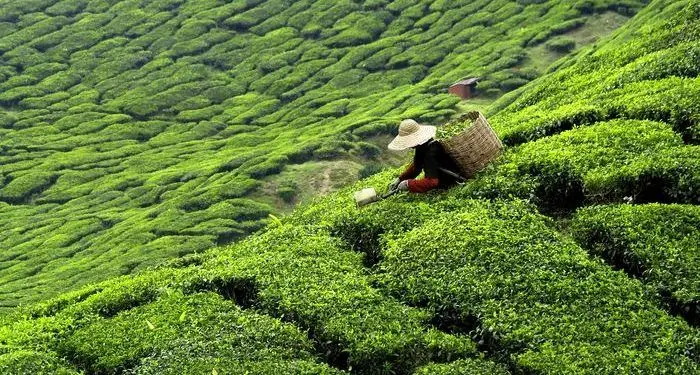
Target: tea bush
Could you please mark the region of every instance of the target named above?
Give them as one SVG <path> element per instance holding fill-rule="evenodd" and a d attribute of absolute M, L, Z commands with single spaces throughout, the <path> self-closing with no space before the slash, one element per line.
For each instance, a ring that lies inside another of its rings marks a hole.
<path fill-rule="evenodd" d="M 466 359 L 444 364 L 433 364 L 421 367 L 414 373 L 418 375 L 473 375 L 505 375 L 510 373 L 505 368 L 485 360 L 473 359 Z"/>
<path fill-rule="evenodd" d="M 571 231 L 578 242 L 584 247 L 593 253 L 601 256 L 618 266 L 641 278 L 663 293 L 669 293 L 680 304 L 679 311 L 697 324 L 700 316 L 698 306 L 700 277 L 697 273 L 699 258 L 697 252 L 700 248 L 698 231 L 700 230 L 700 207 L 690 205 L 672 205 L 651 204 L 647 205 L 630 205 L 596 206 L 578 210 L 572 223 Z"/>
<path fill-rule="evenodd" d="M 506 204 L 475 204 L 467 210 L 444 215 L 404 234 L 395 236 L 389 240 L 380 266 L 382 283 L 400 300 L 439 309 L 454 309 L 460 318 L 466 320 L 473 316 L 479 320 L 481 326 L 475 333 L 480 343 L 496 351 L 505 350 L 522 369 L 547 373 L 609 373 L 620 370 L 659 373 L 661 369 L 681 372 L 694 372 L 698 365 L 686 355 L 686 347 L 697 341 L 697 332 L 658 309 L 639 283 L 589 258 L 583 250 L 548 227 L 547 221 L 525 205 L 510 202 Z"/>
<path fill-rule="evenodd" d="M 700 185 L 695 166 L 700 160 L 697 146 L 684 146 L 681 138 L 666 124 L 648 121 L 616 120 L 578 128 L 525 144 L 506 154 L 498 167 L 493 168 L 466 184 L 471 195 L 488 197 L 514 195 L 523 198 L 532 198 L 542 208 L 547 210 L 572 209 L 586 203 L 630 200 L 636 202 L 668 202 L 691 203 L 698 202 L 697 192 Z M 488 193 L 499 187 L 501 192 Z"/>
<path fill-rule="evenodd" d="M 238 295 L 258 292 L 257 303 L 262 311 L 291 320 L 310 330 L 312 336 L 320 344 L 327 361 L 343 368 L 350 367 L 362 372 L 373 373 L 380 370 L 405 371 L 431 358 L 469 356 L 474 350 L 473 342 L 425 328 L 425 322 L 429 317 L 426 311 L 405 306 L 385 297 L 371 286 L 371 279 L 364 274 L 360 255 L 340 248 L 337 240 L 330 237 L 327 232 L 313 227 L 283 225 L 235 245 L 218 255 L 214 264 L 216 276 L 212 282 L 219 285 L 229 285 L 237 280 L 251 280 Z"/>
<path fill-rule="evenodd" d="M 46 172 L 36 172 L 32 174 L 24 174 L 13 179 L 3 187 L 0 193 L 0 200 L 4 200 L 10 203 L 21 203 L 27 200 L 32 195 L 44 189 L 55 180 L 54 174 Z"/>
<path fill-rule="evenodd" d="M 81 373 L 71 368 L 67 362 L 59 359 L 54 355 L 32 351 L 17 351 L 0 355 L 0 369 L 3 373 L 14 374 L 38 374 L 75 375 Z"/>
<path fill-rule="evenodd" d="M 244 311 L 214 293 L 203 293 L 184 296 L 178 292 L 162 297 L 153 303 L 130 310 L 108 319 L 96 320 L 76 331 L 59 346 L 59 352 L 90 372 L 104 372 L 108 373 L 131 368 L 134 373 L 188 373 L 215 369 L 226 372 L 253 371 L 260 373 L 299 368 L 295 373 L 336 373 L 328 367 L 314 362 L 311 352 L 313 348 L 305 335 L 293 326 L 259 314 Z M 218 358 L 227 358 L 222 363 Z"/>
<path fill-rule="evenodd" d="M 429 360 L 452 360 L 473 355 L 474 345 L 469 338 L 443 333 L 427 326 L 428 312 L 402 305 L 372 287 L 370 277 L 365 274 L 358 253 L 341 250 L 327 232 L 311 227 L 282 225 L 256 237 L 195 261 L 199 269 L 184 264 L 177 269 L 163 268 L 134 277 L 115 279 L 19 311 L 3 320 L 0 337 L 11 352 L 32 350 L 68 358 L 71 364 L 91 371 L 110 372 L 131 369 L 137 373 L 172 373 L 215 366 L 254 369 L 246 360 L 256 361 L 263 368 L 287 368 L 313 374 L 324 368 L 302 353 L 310 348 L 298 330 L 296 336 L 303 341 L 290 348 L 292 337 L 269 329 L 286 325 L 254 312 L 245 311 L 214 294 L 199 292 L 213 291 L 245 307 L 285 319 L 309 330 L 316 351 L 332 365 L 369 373 L 391 369 L 404 372 Z M 267 332 L 280 343 L 281 358 L 276 362 Z M 261 322 L 258 329 L 246 330 L 243 318 Z M 236 361 L 212 362 L 216 357 L 242 358 Z M 229 317 L 239 324 L 227 324 Z M 265 349 L 258 352 L 253 343 Z"/>
<path fill-rule="evenodd" d="M 592 196 L 607 196 L 605 200 L 631 199 L 636 202 L 673 202 L 697 204 L 700 200 L 697 188 L 700 181 L 697 171 L 700 164 L 700 146 L 684 146 L 682 147 L 674 147 L 659 151 L 656 155 L 632 159 L 629 164 L 615 170 L 610 167 L 591 173 L 588 184 Z"/>
<path fill-rule="evenodd" d="M 556 38 L 552 39 L 546 43 L 546 47 L 551 50 L 557 52 L 566 53 L 571 51 L 575 48 L 576 44 L 576 40 L 569 38 Z"/>
<path fill-rule="evenodd" d="M 518 144 L 569 129 L 577 125 L 585 125 L 613 118 L 644 119 L 668 122 L 683 135 L 685 142 L 695 143 L 698 125 L 698 104 L 697 66 L 694 62 L 698 47 L 693 36 L 698 37 L 698 26 L 697 17 L 700 11 L 696 5 L 677 2 L 667 2 L 668 7 L 656 9 L 637 19 L 627 30 L 632 30 L 646 22 L 645 28 L 630 41 L 630 36 L 622 33 L 613 37 L 599 48 L 582 54 L 576 61 L 570 59 L 570 64 L 549 76 L 534 88 L 516 99 L 508 97 L 513 102 L 492 119 L 497 129 L 506 144 Z M 655 21 L 648 20 L 652 13 Z"/>

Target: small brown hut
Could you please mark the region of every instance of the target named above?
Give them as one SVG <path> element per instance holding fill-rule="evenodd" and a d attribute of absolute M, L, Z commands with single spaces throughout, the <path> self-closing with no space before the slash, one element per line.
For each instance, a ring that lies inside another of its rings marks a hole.
<path fill-rule="evenodd" d="M 476 95 L 476 85 L 480 79 L 478 76 L 473 78 L 469 78 L 455 83 L 449 87 L 448 92 L 457 96 L 463 99 L 467 99 L 472 97 Z"/>

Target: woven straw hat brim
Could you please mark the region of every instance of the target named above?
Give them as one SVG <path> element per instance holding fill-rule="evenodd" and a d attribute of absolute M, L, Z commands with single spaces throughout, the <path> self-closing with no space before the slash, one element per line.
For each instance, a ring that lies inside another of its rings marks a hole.
<path fill-rule="evenodd" d="M 416 146 L 420 145 L 424 143 L 430 139 L 435 137 L 436 133 L 436 127 L 427 125 L 421 125 L 420 130 L 414 133 L 405 136 L 397 135 L 388 146 L 388 150 L 398 151 L 407 149 Z"/>

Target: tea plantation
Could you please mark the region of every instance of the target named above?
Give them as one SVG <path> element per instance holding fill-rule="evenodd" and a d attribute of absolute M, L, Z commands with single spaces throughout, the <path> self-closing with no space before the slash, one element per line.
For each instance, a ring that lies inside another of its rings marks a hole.
<path fill-rule="evenodd" d="M 39 1 L 3 3 L 1 43 L 7 73 L 0 99 L 7 125 L 2 126 L 2 219 L 2 300 L 6 307 L 33 300 L 0 313 L 0 374 L 700 374 L 700 112 L 700 5 L 697 1 L 605 2 L 505 1 L 225 2 L 206 1 L 168 2 L 66 1 L 50 4 Z M 288 215 L 266 216 L 273 208 L 251 199 L 265 180 L 291 164 L 357 157 L 369 136 L 386 132 L 405 116 L 443 124 L 438 135 L 445 138 L 469 125 L 454 118 L 456 100 L 437 91 L 468 72 L 485 77 L 484 86 L 497 89 L 483 110 L 506 145 L 503 155 L 471 180 L 453 189 L 421 195 L 401 194 L 358 210 L 351 193 L 369 185 L 381 190 L 400 171 L 388 168 L 331 194 L 301 205 Z M 618 30 L 589 47 L 579 47 L 544 71 L 521 76 L 537 48 L 568 49 L 565 34 L 600 12 L 638 12 Z M 51 93 L 41 82 L 57 74 L 66 75 L 81 73 L 72 85 Z M 25 62 L 49 58 L 55 72 L 38 79 Z M 105 31 L 92 39 L 70 29 L 86 30 L 86 19 Z M 326 61 L 303 76 L 304 62 Z M 115 136 L 145 129 L 153 132 L 134 138 Z M 257 233 L 216 248 L 257 228 Z M 222 89 L 219 103 L 207 96 Z M 494 87 L 519 78 L 519 84 Z"/>
<path fill-rule="evenodd" d="M 22 1 L 0 0 L 0 231 L 0 308 L 42 300 L 83 285 L 138 271 L 168 259 L 227 244 L 265 226 L 270 213 L 306 194 L 308 182 L 302 173 L 285 173 L 283 182 L 271 178 L 299 163 L 333 160 L 354 160 L 355 165 L 374 163 L 381 150 L 371 142 L 372 136 L 390 133 L 400 119 L 410 117 L 436 123 L 455 114 L 458 99 L 445 93 L 448 85 L 466 76 L 481 76 L 482 99 L 489 102 L 543 74 L 548 63 L 566 54 L 546 47 L 546 42 L 575 32 L 606 33 L 597 29 L 601 19 L 624 20 L 643 7 L 643 0 L 575 2 L 490 0 L 468 1 L 342 1 L 176 0 Z M 592 40 L 574 40 L 574 49 Z"/>

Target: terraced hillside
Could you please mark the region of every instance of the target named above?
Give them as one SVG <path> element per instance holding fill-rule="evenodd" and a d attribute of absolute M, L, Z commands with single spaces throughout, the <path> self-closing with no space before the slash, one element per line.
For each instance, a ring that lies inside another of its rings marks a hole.
<path fill-rule="evenodd" d="M 548 63 L 610 29 L 640 8 L 644 0 L 574 2 L 490 0 L 468 1 L 340 1 L 178 0 L 22 1 L 0 0 L 0 231 L 0 307 L 41 300 L 89 283 L 144 269 L 165 260 L 228 243 L 264 226 L 283 200 L 293 204 L 306 193 L 307 175 L 330 175 L 335 161 L 348 162 L 354 174 L 339 179 L 353 181 L 360 164 L 376 158 L 381 149 L 367 140 L 390 131 L 401 118 L 412 117 L 435 123 L 454 114 L 457 99 L 444 93 L 447 85 L 464 76 L 481 76 L 482 103 L 491 101 L 542 74 Z M 318 190 L 328 190 L 335 183 L 326 181 Z"/>
<path fill-rule="evenodd" d="M 499 160 L 463 186 L 429 195 L 399 195 L 359 210 L 355 208 L 349 193 L 363 186 L 384 186 L 397 171 L 387 170 L 298 209 L 242 241 L 201 254 L 185 256 L 154 269 L 92 285 L 37 304 L 9 311 L 0 317 L 0 370 L 4 373 L 40 373 L 171 374 L 196 373 L 519 374 L 700 374 L 700 337 L 698 307 L 700 155 L 698 146 L 698 51 L 700 47 L 700 4 L 694 1 L 654 0 L 612 37 L 520 90 L 517 97 L 505 97 L 491 108 L 493 123 L 510 146 Z M 464 125 L 454 124 L 440 130 L 447 134 Z"/>

